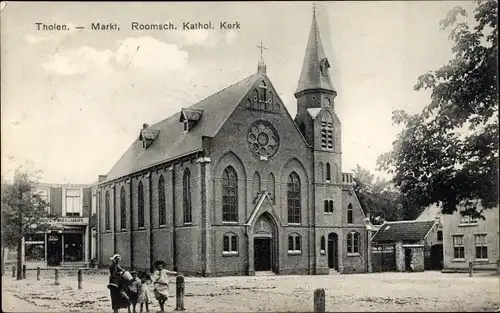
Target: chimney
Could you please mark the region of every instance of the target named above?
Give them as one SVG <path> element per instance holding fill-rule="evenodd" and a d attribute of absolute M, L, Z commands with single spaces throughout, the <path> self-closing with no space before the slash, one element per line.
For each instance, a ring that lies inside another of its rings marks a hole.
<path fill-rule="evenodd" d="M 101 182 L 106 180 L 107 175 L 99 175 L 98 178 L 98 182 Z"/>

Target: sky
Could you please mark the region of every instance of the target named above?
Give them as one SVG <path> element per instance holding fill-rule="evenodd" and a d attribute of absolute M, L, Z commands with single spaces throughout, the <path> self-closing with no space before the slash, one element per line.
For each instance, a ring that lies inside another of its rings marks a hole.
<path fill-rule="evenodd" d="M 296 101 L 293 94 L 297 86 L 312 19 L 312 2 L 203 2 L 193 3 L 171 2 L 59 2 L 3 2 L 1 16 L 1 175 L 9 180 L 18 166 L 33 171 L 43 171 L 42 181 L 53 183 L 93 183 L 99 175 L 106 174 L 136 138 L 143 123 L 153 124 L 256 72 L 261 51 L 256 47 L 262 42 L 267 48 L 263 54 L 267 67 L 267 74 L 293 118 L 296 112 Z M 458 5 L 468 8 L 474 7 L 474 3 L 463 1 L 364 1 L 360 2 L 317 2 L 316 9 L 320 32 L 331 67 L 332 80 L 338 94 L 335 100 L 335 110 L 342 123 L 342 166 L 345 173 L 359 165 L 376 173 L 378 156 L 390 150 L 399 128 L 391 124 L 391 111 L 401 109 L 415 114 L 430 102 L 430 94 L 424 91 L 417 92 L 412 89 L 419 76 L 446 63 L 452 56 L 448 31 L 441 30 L 439 23 L 451 9 Z M 132 22 L 147 24 L 172 22 L 179 29 L 167 31 L 132 30 Z M 212 22 L 214 30 L 181 30 L 183 22 Z M 69 31 L 38 31 L 36 23 L 67 25 Z M 116 23 L 121 30 L 90 30 L 92 23 Z M 229 30 L 219 29 L 220 22 L 239 23 L 239 29 Z"/>

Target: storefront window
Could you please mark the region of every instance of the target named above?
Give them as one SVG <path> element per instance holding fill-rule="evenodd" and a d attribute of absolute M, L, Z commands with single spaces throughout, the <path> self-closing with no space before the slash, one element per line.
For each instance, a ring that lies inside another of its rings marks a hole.
<path fill-rule="evenodd" d="M 35 234 L 31 235 L 27 235 L 25 238 L 25 261 L 45 261 L 45 238 L 44 234 Z"/>
<path fill-rule="evenodd" d="M 83 252 L 83 234 L 64 234 L 64 262 L 74 262 L 83 261 L 84 257 Z"/>

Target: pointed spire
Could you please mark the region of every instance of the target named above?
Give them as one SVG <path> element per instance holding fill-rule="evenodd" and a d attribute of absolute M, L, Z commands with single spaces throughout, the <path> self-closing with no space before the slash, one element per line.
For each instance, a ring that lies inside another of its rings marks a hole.
<path fill-rule="evenodd" d="M 305 90 L 320 89 L 335 92 L 328 69 L 330 66 L 325 54 L 319 30 L 316 19 L 316 8 L 314 3 L 313 5 L 313 14 L 312 23 L 307 46 L 304 58 L 302 70 L 298 84 L 296 94 Z"/>

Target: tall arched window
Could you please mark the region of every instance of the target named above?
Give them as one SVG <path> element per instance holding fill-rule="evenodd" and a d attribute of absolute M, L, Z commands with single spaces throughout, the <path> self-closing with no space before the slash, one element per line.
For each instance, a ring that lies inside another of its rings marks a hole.
<path fill-rule="evenodd" d="M 320 251 L 323 255 L 325 253 L 326 247 L 326 241 L 324 236 L 321 236 L 320 243 Z"/>
<path fill-rule="evenodd" d="M 327 213 L 333 213 L 333 200 L 324 200 L 324 212 Z"/>
<path fill-rule="evenodd" d="M 347 253 L 359 253 L 359 245 L 360 247 L 359 238 L 359 233 L 355 232 L 352 232 L 348 234 L 347 239 Z"/>
<path fill-rule="evenodd" d="M 264 103 L 262 106 L 261 104 L 261 109 L 265 110 L 266 106 L 265 108 L 265 102 L 267 102 L 267 98 L 266 96 L 267 90 L 267 86 L 265 82 L 263 80 L 259 86 L 260 90 L 259 91 L 259 102 Z"/>
<path fill-rule="evenodd" d="M 331 150 L 333 150 L 333 122 L 331 117 L 329 114 L 325 114 L 322 119 L 321 122 L 321 145 L 322 149 Z"/>
<path fill-rule="evenodd" d="M 111 230 L 111 220 L 110 203 L 110 198 L 109 191 L 106 191 L 105 198 L 105 230 Z"/>
<path fill-rule="evenodd" d="M 192 223 L 191 191 L 190 184 L 190 172 L 188 168 L 186 168 L 183 175 L 183 207 L 184 223 Z"/>
<path fill-rule="evenodd" d="M 159 179 L 158 186 L 158 193 L 159 213 L 158 211 L 159 217 L 159 225 L 166 225 L 166 209 L 165 188 L 165 184 L 163 175 L 161 175 Z"/>
<path fill-rule="evenodd" d="M 271 194 L 270 196 L 273 202 L 274 205 L 275 203 L 275 179 L 273 174 L 271 173 L 270 173 L 267 180 L 267 192 Z"/>
<path fill-rule="evenodd" d="M 120 228 L 121 230 L 125 230 L 126 228 L 126 198 L 125 189 L 122 185 L 120 192 Z"/>
<path fill-rule="evenodd" d="M 145 227 L 145 223 L 144 200 L 144 190 L 142 182 L 139 182 L 138 189 L 138 227 L 141 228 Z"/>
<path fill-rule="evenodd" d="M 238 222 L 237 197 L 237 176 L 236 172 L 233 167 L 229 166 L 223 171 L 222 184 L 222 217 L 223 221 L 232 222 Z"/>
<path fill-rule="evenodd" d="M 349 204 L 347 210 L 347 222 L 348 224 L 352 224 L 353 222 L 353 209 L 352 204 Z"/>
<path fill-rule="evenodd" d="M 261 178 L 258 172 L 255 172 L 253 176 L 252 183 L 252 196 L 254 200 L 257 200 L 257 195 L 261 190 Z"/>
<path fill-rule="evenodd" d="M 301 223 L 301 193 L 300 178 L 296 172 L 292 172 L 288 177 L 287 190 L 288 217 L 288 223 Z"/>
<path fill-rule="evenodd" d="M 331 181 L 331 168 L 330 163 L 326 163 L 326 181 L 329 181 L 327 182 Z"/>
<path fill-rule="evenodd" d="M 272 112 L 273 110 L 273 93 L 270 91 L 268 91 L 267 96 L 267 111 Z"/>
<path fill-rule="evenodd" d="M 318 171 L 319 169 L 318 176 L 319 174 L 318 180 L 322 182 L 323 182 L 324 178 L 324 169 L 323 164 L 324 163 L 320 162 L 318 164 Z"/>

